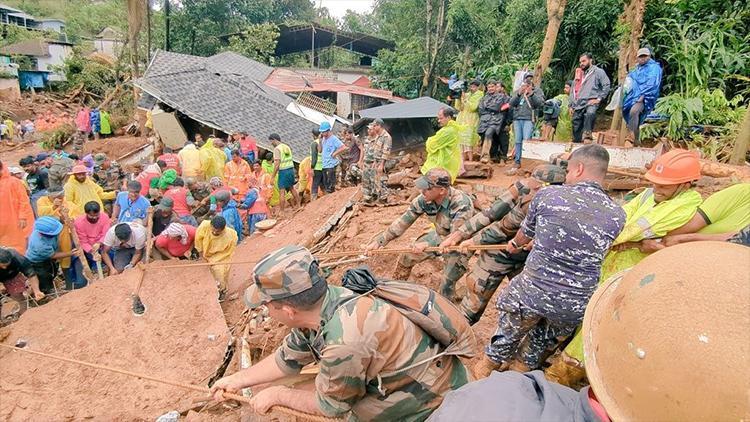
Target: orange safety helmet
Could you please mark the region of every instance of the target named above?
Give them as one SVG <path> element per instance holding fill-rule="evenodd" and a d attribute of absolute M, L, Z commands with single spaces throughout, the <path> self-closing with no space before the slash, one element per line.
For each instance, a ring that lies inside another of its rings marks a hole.
<path fill-rule="evenodd" d="M 697 152 L 680 149 L 674 149 L 656 158 L 651 164 L 651 166 L 645 175 L 645 178 L 653 183 L 664 185 L 674 185 L 698 180 L 701 176 L 701 166 L 699 160 L 699 155 Z"/>

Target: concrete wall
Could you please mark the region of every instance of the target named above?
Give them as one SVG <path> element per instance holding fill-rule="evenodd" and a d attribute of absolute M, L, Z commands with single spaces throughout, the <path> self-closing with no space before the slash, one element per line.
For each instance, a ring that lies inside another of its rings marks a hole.
<path fill-rule="evenodd" d="M 121 50 L 123 43 L 117 40 L 103 39 L 94 39 L 94 47 L 96 51 L 100 53 L 107 54 L 113 57 L 117 57 Z"/>
<path fill-rule="evenodd" d="M 50 57 L 38 57 L 38 63 L 37 70 L 50 72 L 50 81 L 60 81 L 65 80 L 64 74 L 55 72 L 50 66 L 59 66 L 63 65 L 64 60 L 72 54 L 72 50 L 71 46 L 63 44 L 55 44 L 49 43 L 49 49 Z"/>
<path fill-rule="evenodd" d="M 12 101 L 21 98 L 19 83 L 18 79 L 13 78 L 11 79 L 0 79 L 0 100 L 7 101 Z"/>

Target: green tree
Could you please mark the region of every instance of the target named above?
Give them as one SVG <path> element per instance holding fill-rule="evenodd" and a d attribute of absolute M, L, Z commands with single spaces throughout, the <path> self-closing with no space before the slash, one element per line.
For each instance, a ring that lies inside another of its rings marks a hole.
<path fill-rule="evenodd" d="M 223 50 L 236 52 L 252 59 L 266 63 L 270 63 L 270 60 L 274 52 L 279 34 L 278 27 L 274 24 L 269 23 L 248 25 L 241 35 L 229 37 L 229 45 L 223 48 Z"/>

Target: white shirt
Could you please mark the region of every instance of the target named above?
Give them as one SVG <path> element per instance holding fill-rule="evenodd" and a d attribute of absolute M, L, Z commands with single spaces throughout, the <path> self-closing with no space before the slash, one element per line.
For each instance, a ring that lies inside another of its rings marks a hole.
<path fill-rule="evenodd" d="M 137 222 L 130 222 L 126 223 L 130 226 L 132 232 L 129 240 L 121 245 L 121 241 L 116 237 L 115 232 L 116 225 L 109 228 L 104 238 L 103 243 L 105 245 L 115 249 L 126 248 L 134 248 L 138 250 L 145 248 L 146 240 L 146 228 Z"/>

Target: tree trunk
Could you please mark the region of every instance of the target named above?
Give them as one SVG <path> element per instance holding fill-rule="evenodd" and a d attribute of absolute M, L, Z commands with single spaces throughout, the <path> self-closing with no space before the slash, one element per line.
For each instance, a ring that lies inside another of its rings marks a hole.
<path fill-rule="evenodd" d="M 628 72 L 635 65 L 637 52 L 642 34 L 643 26 L 643 16 L 645 9 L 645 0 L 630 0 L 626 5 L 620 20 L 630 30 L 627 36 L 623 35 L 619 45 L 620 47 L 618 58 L 618 85 L 622 87 Z M 610 129 L 613 130 L 620 130 L 616 144 L 623 145 L 627 132 L 624 127 L 624 122 L 622 113 L 621 100 L 615 109 Z"/>
<path fill-rule="evenodd" d="M 431 41 L 429 42 L 428 59 L 427 67 L 424 70 L 424 74 L 422 86 L 420 90 L 420 95 L 426 91 L 432 96 L 436 94 L 437 87 L 435 83 L 435 71 L 438 56 L 447 36 L 447 31 L 445 15 L 446 4 L 447 0 L 439 0 L 439 6 L 437 16 L 435 22 L 435 33 L 430 35 Z M 427 10 L 432 11 L 431 2 Z M 431 21 L 430 17 L 427 22 Z"/>
<path fill-rule="evenodd" d="M 426 0 L 426 13 L 425 36 L 425 50 L 426 58 L 425 63 L 428 63 L 428 66 L 423 68 L 423 77 L 422 82 L 420 86 L 419 92 L 419 96 L 422 96 L 429 82 L 428 71 L 432 48 L 431 49 L 432 41 L 432 30 L 431 26 L 432 20 L 432 0 Z"/>
<path fill-rule="evenodd" d="M 128 27 L 128 42 L 131 53 L 131 61 L 133 78 L 139 76 L 139 56 L 138 52 L 139 34 L 143 24 L 145 12 L 145 4 L 146 0 L 127 0 L 127 9 L 128 15 L 127 19 Z"/>
<path fill-rule="evenodd" d="M 747 153 L 750 146 L 750 107 L 746 112 L 735 142 L 729 162 L 736 165 L 741 165 L 745 162 Z"/>
<path fill-rule="evenodd" d="M 535 68 L 533 81 L 536 86 L 540 86 L 543 73 L 547 70 L 553 56 L 555 46 L 557 37 L 567 2 L 567 0 L 547 0 L 547 10 L 548 22 L 541 52 Z"/>

